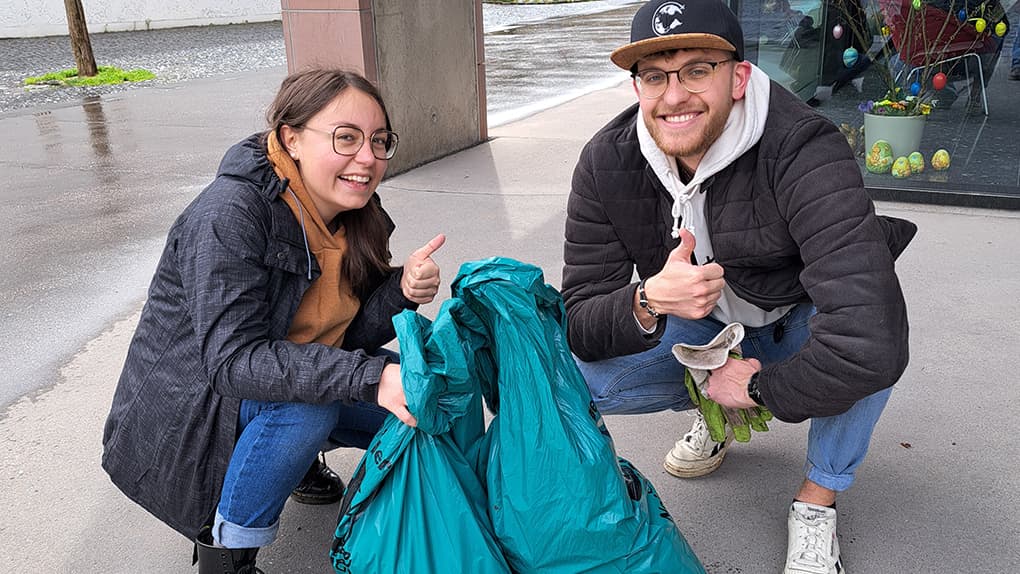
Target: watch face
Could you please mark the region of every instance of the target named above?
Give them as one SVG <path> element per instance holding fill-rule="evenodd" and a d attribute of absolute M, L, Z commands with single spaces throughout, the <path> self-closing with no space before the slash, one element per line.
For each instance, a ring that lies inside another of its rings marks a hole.
<path fill-rule="evenodd" d="M 764 403 L 761 397 L 758 387 L 758 373 L 754 373 L 748 383 L 747 389 L 749 397 L 756 403 L 764 407 Z"/>

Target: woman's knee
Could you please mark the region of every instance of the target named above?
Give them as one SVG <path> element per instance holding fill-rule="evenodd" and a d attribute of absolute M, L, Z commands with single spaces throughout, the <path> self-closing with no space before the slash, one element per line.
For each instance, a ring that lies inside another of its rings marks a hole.
<path fill-rule="evenodd" d="M 264 408 L 255 416 L 260 419 L 261 432 L 278 436 L 299 451 L 299 445 L 308 445 L 316 448 L 324 443 L 337 424 L 341 403 L 337 402 L 317 404 L 290 402 L 269 403 L 269 408 Z M 257 422 L 254 418 L 249 424 Z"/>

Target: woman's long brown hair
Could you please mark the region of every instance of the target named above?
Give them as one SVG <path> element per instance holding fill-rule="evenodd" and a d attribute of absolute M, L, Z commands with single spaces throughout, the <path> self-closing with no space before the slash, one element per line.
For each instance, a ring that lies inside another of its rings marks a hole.
<path fill-rule="evenodd" d="M 281 128 L 286 125 L 299 130 L 315 115 L 347 89 L 356 89 L 370 96 L 378 103 L 384 114 L 387 129 L 391 129 L 389 117 L 380 93 L 372 83 L 358 73 L 334 69 L 312 69 L 288 75 L 267 112 L 267 120 L 270 128 L 282 142 Z M 389 236 L 392 224 L 382 207 L 376 194 L 363 208 L 341 212 L 337 217 L 346 230 L 348 249 L 343 259 L 341 271 L 350 282 L 354 293 L 362 300 L 366 299 L 372 287 L 382 276 L 391 272 L 394 268 L 390 265 Z"/>

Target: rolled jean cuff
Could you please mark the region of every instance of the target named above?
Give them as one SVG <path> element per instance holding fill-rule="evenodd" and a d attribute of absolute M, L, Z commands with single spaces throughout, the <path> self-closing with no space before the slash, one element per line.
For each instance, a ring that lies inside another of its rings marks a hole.
<path fill-rule="evenodd" d="M 228 521 L 217 511 L 214 521 L 212 532 L 214 540 L 221 545 L 231 549 L 264 547 L 270 544 L 276 539 L 279 527 L 279 520 L 267 527 L 243 527 Z"/>
<path fill-rule="evenodd" d="M 836 475 L 824 472 L 810 463 L 805 463 L 805 474 L 807 479 L 827 489 L 838 492 L 846 491 L 854 483 L 855 475 Z"/>

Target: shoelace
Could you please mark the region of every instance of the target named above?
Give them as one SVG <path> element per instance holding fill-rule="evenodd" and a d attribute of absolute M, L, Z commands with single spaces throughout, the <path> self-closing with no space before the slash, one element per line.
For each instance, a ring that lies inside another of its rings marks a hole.
<path fill-rule="evenodd" d="M 794 560 L 799 563 L 827 567 L 827 561 L 826 542 L 820 527 L 817 522 L 808 520 L 798 514 L 795 517 L 800 526 L 797 530 L 798 539 L 800 550 Z"/>
<path fill-rule="evenodd" d="M 684 440 L 690 447 L 696 451 L 702 451 L 712 442 L 709 435 L 708 429 L 703 417 L 697 412 L 695 422 L 690 431 L 684 436 Z"/>
<path fill-rule="evenodd" d="M 708 426 L 705 425 L 705 417 L 701 416 L 699 412 L 695 421 L 695 425 L 691 427 L 691 431 L 686 433 L 696 438 L 700 437 L 708 432 Z"/>

